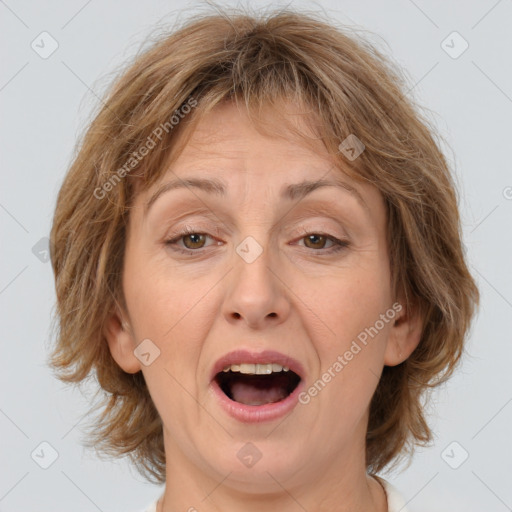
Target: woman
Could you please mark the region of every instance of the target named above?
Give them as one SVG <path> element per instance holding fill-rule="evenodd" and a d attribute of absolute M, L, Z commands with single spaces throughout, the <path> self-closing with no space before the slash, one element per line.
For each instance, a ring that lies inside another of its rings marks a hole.
<path fill-rule="evenodd" d="M 127 454 L 149 479 L 165 484 L 165 492 L 149 511 L 249 511 L 270 510 L 405 511 L 399 492 L 377 473 L 401 460 L 415 445 L 432 439 L 422 406 L 426 390 L 449 377 L 459 359 L 479 294 L 465 262 L 454 184 L 433 130 L 403 94 L 404 82 L 399 72 L 371 44 L 312 16 L 286 11 L 262 16 L 231 13 L 194 19 L 144 52 L 118 80 L 89 128 L 59 194 L 51 236 L 60 329 L 51 363 L 62 380 L 80 382 L 94 370 L 105 393 L 104 409 L 91 432 L 91 446 L 114 455 Z"/>

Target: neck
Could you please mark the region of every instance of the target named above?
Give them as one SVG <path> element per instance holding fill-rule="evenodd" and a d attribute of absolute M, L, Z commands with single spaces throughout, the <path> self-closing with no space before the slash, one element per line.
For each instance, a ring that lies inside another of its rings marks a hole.
<path fill-rule="evenodd" d="M 225 475 L 217 475 L 201 469 L 182 453 L 175 444 L 169 441 L 170 436 L 163 435 L 166 439 L 167 469 L 165 492 L 157 507 L 157 512 L 174 512 L 179 511 L 200 512 L 259 512 L 263 510 L 280 510 L 280 512 L 296 512 L 299 508 L 313 512 L 388 512 L 386 493 L 377 480 L 366 473 L 363 456 L 362 463 L 357 464 L 353 457 L 345 458 L 335 456 L 330 466 L 315 471 L 310 468 L 309 478 L 306 480 L 303 473 L 280 483 L 268 470 L 265 477 L 258 475 L 258 483 L 249 484 L 246 479 L 240 479 L 231 472 Z M 340 464 L 339 458 L 347 462 Z M 312 478 L 311 474 L 319 475 Z"/>

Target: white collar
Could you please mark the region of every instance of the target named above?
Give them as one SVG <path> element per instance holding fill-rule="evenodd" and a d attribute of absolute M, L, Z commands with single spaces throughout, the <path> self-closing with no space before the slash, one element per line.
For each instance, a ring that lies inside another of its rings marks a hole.
<path fill-rule="evenodd" d="M 376 475 L 372 475 L 380 482 L 381 482 L 385 490 L 387 496 L 388 506 L 388 512 L 409 512 L 405 506 L 405 500 L 399 491 L 390 483 L 381 477 L 377 477 Z"/>

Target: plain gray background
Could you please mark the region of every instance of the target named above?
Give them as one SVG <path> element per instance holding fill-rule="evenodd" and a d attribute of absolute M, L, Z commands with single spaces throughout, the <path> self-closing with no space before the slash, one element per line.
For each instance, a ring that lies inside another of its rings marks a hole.
<path fill-rule="evenodd" d="M 1 158 L 0 220 L 2 233 L 2 263 L 0 269 L 0 292 L 2 357 L 0 415 L 0 510 L 6 512 L 33 511 L 138 511 L 158 496 L 162 489 L 147 483 L 124 461 L 101 461 L 81 447 L 80 421 L 88 411 L 88 397 L 54 379 L 45 364 L 55 295 L 52 272 L 45 251 L 57 191 L 72 157 L 75 143 L 116 68 L 132 56 L 157 24 L 172 27 L 184 7 L 186 17 L 197 7 L 205 11 L 204 2 L 187 7 L 186 1 L 28 1 L 0 0 L 1 68 L 0 74 Z M 418 451 L 408 469 L 385 476 L 404 493 L 411 512 L 471 512 L 512 510 L 512 451 L 510 439 L 512 420 L 511 332 L 512 302 L 512 274 L 510 270 L 512 198 L 511 147 L 512 86 L 511 55 L 512 45 L 512 0 L 465 1 L 392 0 L 388 2 L 348 0 L 286 3 L 291 6 L 326 12 L 331 18 L 372 31 L 377 45 L 406 69 L 411 81 L 410 93 L 430 111 L 430 117 L 451 146 L 447 153 L 459 183 L 464 239 L 470 264 L 481 290 L 483 304 L 472 328 L 464 363 L 449 384 L 436 392 L 430 419 L 436 438 L 432 447 Z M 53 54 L 44 59 L 30 45 L 45 36 L 45 51 L 50 51 L 52 40 L 40 33 L 47 31 L 59 46 Z M 251 6 L 284 7 L 285 3 L 251 2 Z M 48 469 L 39 467 L 52 461 L 52 448 L 59 455 Z"/>

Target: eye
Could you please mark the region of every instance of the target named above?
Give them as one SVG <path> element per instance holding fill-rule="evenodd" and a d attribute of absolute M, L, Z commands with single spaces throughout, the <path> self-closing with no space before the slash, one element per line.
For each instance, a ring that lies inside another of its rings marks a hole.
<path fill-rule="evenodd" d="M 206 239 L 206 235 L 202 233 L 190 233 L 192 234 L 187 234 L 181 237 L 186 248 L 189 249 L 198 249 L 203 247 Z M 187 243 L 188 240 L 191 243 Z"/>
<path fill-rule="evenodd" d="M 322 233 L 307 233 L 299 240 L 304 240 L 304 246 L 310 249 L 316 250 L 320 250 L 327 249 L 327 252 L 336 252 L 341 250 L 349 246 L 349 241 L 341 240 L 333 236 Z M 327 242 L 328 243 L 332 244 L 328 247 L 326 247 Z"/>
<path fill-rule="evenodd" d="M 206 242 L 208 238 L 212 239 L 212 237 L 206 233 L 202 233 L 188 226 L 183 231 L 172 238 L 164 241 L 166 246 L 171 246 L 173 250 L 184 253 L 190 253 L 207 247 Z"/>
<path fill-rule="evenodd" d="M 304 237 L 303 239 L 305 242 L 305 246 L 310 248 L 317 249 L 321 249 L 325 248 L 326 242 L 332 241 L 327 237 L 320 234 L 311 234 Z"/>
<path fill-rule="evenodd" d="M 214 240 L 211 236 L 194 228 L 187 226 L 182 232 L 177 234 L 172 238 L 165 241 L 165 245 L 170 247 L 175 251 L 187 254 L 195 252 L 199 252 L 210 245 L 221 245 L 223 242 L 206 243 L 208 239 Z M 349 242 L 324 233 L 306 233 L 298 241 L 304 241 L 304 247 L 313 251 L 326 253 L 337 252 L 342 250 L 349 246 Z"/>

